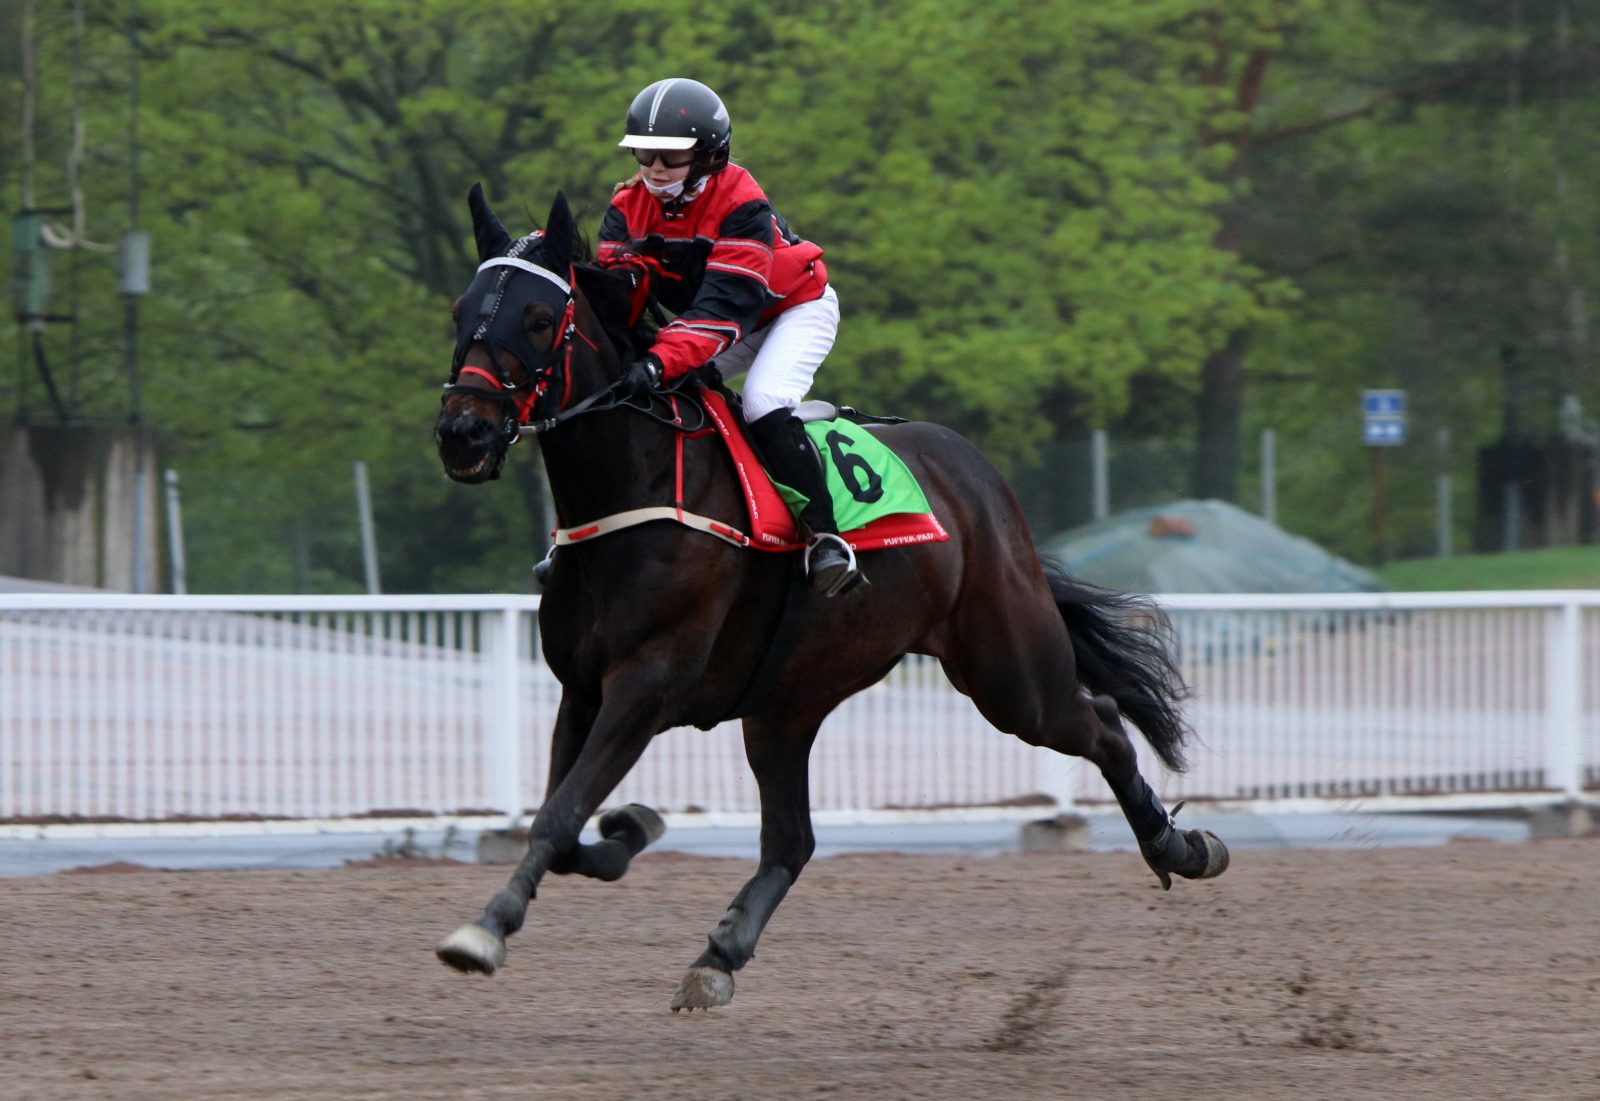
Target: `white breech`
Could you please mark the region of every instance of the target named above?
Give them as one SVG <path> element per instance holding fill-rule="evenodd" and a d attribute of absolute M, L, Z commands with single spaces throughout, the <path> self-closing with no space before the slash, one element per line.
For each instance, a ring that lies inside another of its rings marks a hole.
<path fill-rule="evenodd" d="M 711 361 L 726 380 L 748 371 L 742 390 L 745 422 L 750 423 L 779 408 L 793 408 L 806 399 L 816 372 L 834 345 L 840 318 L 837 294 L 830 284 L 819 299 L 794 306 Z"/>

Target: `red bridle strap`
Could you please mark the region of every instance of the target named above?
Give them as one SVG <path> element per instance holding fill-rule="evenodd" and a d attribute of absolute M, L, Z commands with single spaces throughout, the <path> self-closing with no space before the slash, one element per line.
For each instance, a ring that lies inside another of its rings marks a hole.
<path fill-rule="evenodd" d="M 504 388 L 499 379 L 489 372 L 472 365 L 466 365 L 459 368 L 458 375 L 473 374 L 485 380 L 498 392 L 503 392 Z"/>

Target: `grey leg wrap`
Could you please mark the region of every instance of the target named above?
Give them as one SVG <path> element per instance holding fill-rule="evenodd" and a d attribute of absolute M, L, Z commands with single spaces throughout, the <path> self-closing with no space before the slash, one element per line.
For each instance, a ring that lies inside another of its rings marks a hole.
<path fill-rule="evenodd" d="M 1170 889 L 1170 873 L 1183 867 L 1190 861 L 1190 848 L 1184 833 L 1175 828 L 1170 815 L 1141 775 L 1136 772 L 1131 782 L 1125 786 L 1113 785 L 1113 790 L 1140 846 L 1140 851 L 1147 863 L 1162 881 L 1164 888 Z"/>
<path fill-rule="evenodd" d="M 741 890 L 709 937 L 708 949 L 694 962 L 696 967 L 711 967 L 732 972 L 741 968 L 752 958 L 756 944 L 764 927 L 792 884 L 794 878 L 786 868 L 771 867 L 760 870 Z"/>
<path fill-rule="evenodd" d="M 1141 776 L 1137 772 L 1127 786 L 1111 785 L 1139 843 L 1141 853 L 1166 890 L 1171 888 L 1171 873 L 1190 879 L 1203 879 L 1218 876 L 1228 868 L 1230 858 L 1226 845 L 1212 833 L 1201 829 L 1181 830 L 1174 825 L 1172 818 Z"/>

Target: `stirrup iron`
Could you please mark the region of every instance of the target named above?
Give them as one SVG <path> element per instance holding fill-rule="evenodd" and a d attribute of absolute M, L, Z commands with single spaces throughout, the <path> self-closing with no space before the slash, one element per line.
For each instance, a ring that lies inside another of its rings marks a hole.
<path fill-rule="evenodd" d="M 835 596 L 843 594 L 865 580 L 859 569 L 854 551 L 850 544 L 837 534 L 823 532 L 815 533 L 803 553 L 802 566 L 805 576 L 814 583 L 816 578 L 812 571 L 812 553 L 826 541 L 836 544 L 843 552 L 846 558 L 845 566 L 838 571 L 839 578 L 822 590 L 824 596 Z"/>

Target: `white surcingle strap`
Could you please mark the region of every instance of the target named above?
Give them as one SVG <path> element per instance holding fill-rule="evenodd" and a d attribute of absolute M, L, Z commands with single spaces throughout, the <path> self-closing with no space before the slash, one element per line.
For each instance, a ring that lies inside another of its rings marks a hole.
<path fill-rule="evenodd" d="M 571 289 L 567 280 L 556 273 L 535 263 L 515 257 L 501 256 L 489 259 L 480 264 L 477 270 L 481 272 L 492 267 L 512 267 L 548 279 L 559 287 L 566 296 L 571 297 Z"/>
<path fill-rule="evenodd" d="M 743 547 L 752 545 L 751 538 L 739 530 L 721 522 L 671 506 L 656 506 L 624 511 L 575 528 L 561 528 L 552 533 L 555 546 L 565 546 L 652 521 L 669 520 L 714 536 L 733 545 Z"/>

